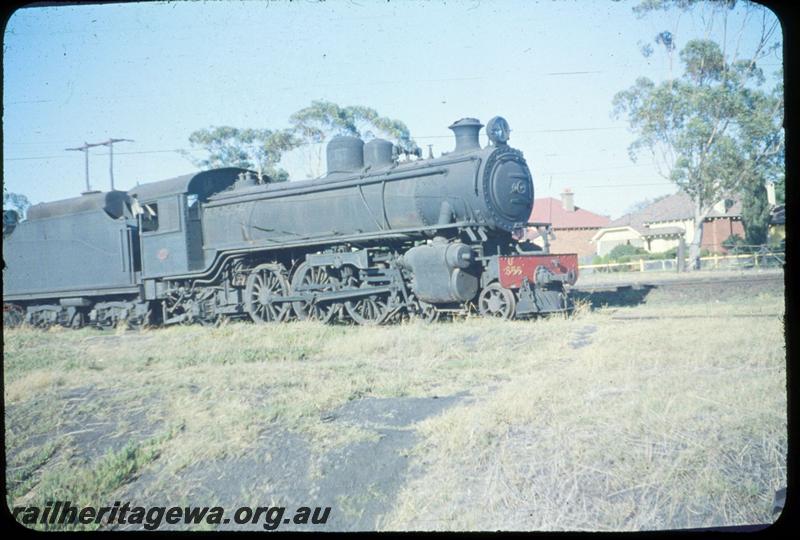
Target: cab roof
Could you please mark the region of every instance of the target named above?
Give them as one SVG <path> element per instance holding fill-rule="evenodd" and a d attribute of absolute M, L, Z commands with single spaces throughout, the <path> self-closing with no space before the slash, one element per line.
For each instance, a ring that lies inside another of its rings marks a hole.
<path fill-rule="evenodd" d="M 166 196 L 178 194 L 195 194 L 202 200 L 206 200 L 210 195 L 225 190 L 233 184 L 241 173 L 247 172 L 247 169 L 228 167 L 188 174 L 164 180 L 141 184 L 131 189 L 128 193 L 142 202 L 153 200 Z"/>

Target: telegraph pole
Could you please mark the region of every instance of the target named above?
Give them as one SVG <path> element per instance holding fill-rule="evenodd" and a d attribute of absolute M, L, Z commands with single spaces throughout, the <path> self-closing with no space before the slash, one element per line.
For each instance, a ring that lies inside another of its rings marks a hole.
<path fill-rule="evenodd" d="M 114 190 L 113 162 L 113 144 L 117 142 L 134 142 L 133 140 L 120 138 L 109 138 L 108 140 L 101 143 L 97 143 L 97 145 L 109 146 L 109 166 L 110 184 L 111 190 Z"/>
<path fill-rule="evenodd" d="M 89 178 L 89 148 L 97 145 L 84 142 L 83 146 L 72 148 L 68 148 L 64 150 L 69 151 L 80 151 L 84 152 L 85 158 L 85 171 L 86 193 L 90 193 L 91 191 L 90 183 Z"/>
<path fill-rule="evenodd" d="M 106 141 L 98 143 L 90 143 L 84 142 L 83 146 L 64 149 L 68 151 L 80 151 L 84 152 L 85 158 L 85 170 L 86 192 L 88 193 L 92 191 L 90 186 L 89 173 L 89 148 L 100 146 L 109 146 L 109 166 L 110 184 L 111 190 L 114 190 L 113 161 L 113 144 L 117 142 L 134 142 L 130 139 L 110 138 Z"/>

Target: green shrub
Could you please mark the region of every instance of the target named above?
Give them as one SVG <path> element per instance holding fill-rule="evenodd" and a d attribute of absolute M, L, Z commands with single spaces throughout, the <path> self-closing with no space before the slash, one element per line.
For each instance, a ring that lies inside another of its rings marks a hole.
<path fill-rule="evenodd" d="M 628 262 L 632 260 L 640 258 L 649 253 L 642 248 L 626 244 L 615 246 L 608 255 L 610 259 L 620 262 Z"/>
<path fill-rule="evenodd" d="M 723 241 L 722 246 L 729 252 L 733 254 L 743 254 L 752 253 L 752 248 L 746 244 L 746 240 L 737 234 L 733 234 Z"/>

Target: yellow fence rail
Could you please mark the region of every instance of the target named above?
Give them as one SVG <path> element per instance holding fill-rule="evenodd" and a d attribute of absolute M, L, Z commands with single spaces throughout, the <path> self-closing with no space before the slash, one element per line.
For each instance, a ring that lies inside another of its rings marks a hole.
<path fill-rule="evenodd" d="M 752 266 L 756 268 L 767 265 L 772 266 L 784 264 L 784 254 L 780 252 L 761 252 L 757 253 L 732 255 L 713 255 L 700 258 L 702 268 L 719 268 L 723 266 L 727 268 L 738 266 Z M 634 261 L 614 263 L 579 265 L 579 270 L 607 270 L 616 269 L 641 272 L 675 270 L 677 269 L 677 258 L 661 259 L 642 259 L 634 260 Z M 685 261 L 685 268 L 690 267 L 688 257 Z"/>

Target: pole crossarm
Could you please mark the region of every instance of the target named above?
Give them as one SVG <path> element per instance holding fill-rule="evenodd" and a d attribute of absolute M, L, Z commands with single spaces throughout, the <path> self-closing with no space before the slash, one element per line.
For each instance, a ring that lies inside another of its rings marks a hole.
<path fill-rule="evenodd" d="M 67 151 L 80 151 L 84 152 L 85 160 L 85 171 L 86 193 L 91 192 L 91 189 L 89 177 L 89 149 L 93 147 L 102 146 L 107 146 L 109 149 L 109 168 L 110 186 L 111 190 L 115 189 L 114 185 L 113 166 L 113 144 L 120 142 L 134 142 L 134 140 L 122 138 L 109 138 L 108 140 L 96 143 L 89 143 L 85 142 L 82 146 L 64 149 Z"/>

